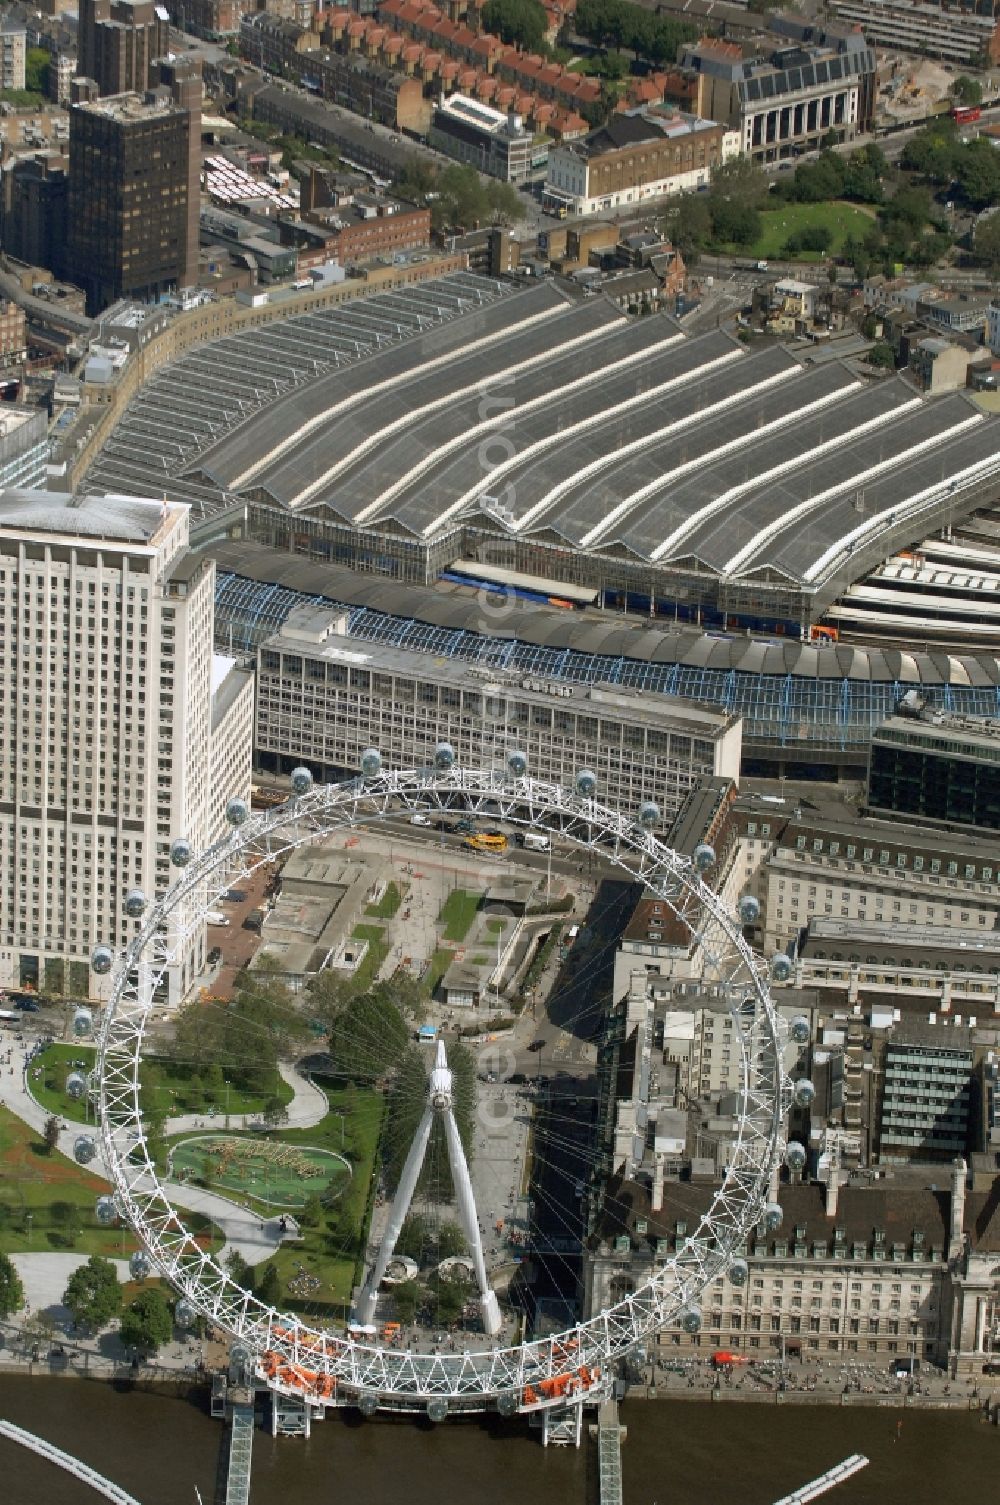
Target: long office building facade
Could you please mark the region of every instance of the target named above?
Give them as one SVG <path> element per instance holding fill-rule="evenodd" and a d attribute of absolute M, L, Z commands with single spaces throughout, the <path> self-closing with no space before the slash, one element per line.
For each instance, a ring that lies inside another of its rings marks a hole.
<path fill-rule="evenodd" d="M 168 858 L 171 839 L 183 835 L 199 850 L 209 839 L 212 752 L 211 695 L 214 565 L 188 550 L 188 509 L 178 503 L 7 490 L 0 498 L 0 984 L 81 998 L 101 996 L 109 982 L 91 971 L 92 950 L 104 942 L 118 955 L 131 940 L 140 922 L 125 915 L 123 899 L 135 887 L 149 897 L 165 892 L 174 875 Z M 169 975 L 168 999 L 177 1002 L 189 990 L 204 960 L 204 926 L 188 936 Z"/>
<path fill-rule="evenodd" d="M 409 767 L 429 764 L 438 742 L 450 742 L 459 763 L 476 768 L 502 762 L 510 750 L 524 750 L 533 776 L 571 785 L 578 770 L 588 766 L 597 774 L 600 800 L 625 811 L 653 798 L 666 816 L 676 810 L 697 780 L 706 773 L 738 777 L 741 737 L 740 718 L 687 702 L 652 699 L 612 686 L 576 686 L 431 660 L 425 655 L 368 643 L 344 635 L 344 619 L 318 608 L 303 608 L 259 649 L 255 755 L 261 766 L 280 772 L 304 762 L 325 779 L 358 770 L 362 750 L 375 745 L 388 766 Z"/>

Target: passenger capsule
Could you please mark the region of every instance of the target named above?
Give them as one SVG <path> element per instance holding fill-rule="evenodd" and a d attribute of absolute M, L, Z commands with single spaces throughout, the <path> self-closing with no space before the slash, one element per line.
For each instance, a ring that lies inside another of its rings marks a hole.
<path fill-rule="evenodd" d="M 245 824 L 250 818 L 250 808 L 246 801 L 239 797 L 233 797 L 226 804 L 225 817 L 228 823 L 236 828 Z"/>
<path fill-rule="evenodd" d="M 592 799 L 596 793 L 597 787 L 597 777 L 593 770 L 584 768 L 578 771 L 575 778 L 575 786 L 576 792 L 582 799 Z"/>
<path fill-rule="evenodd" d="M 307 767 L 299 766 L 294 769 L 290 777 L 290 781 L 293 794 L 297 796 L 303 796 L 309 793 L 313 785 L 313 777 L 311 772 Z"/>
<path fill-rule="evenodd" d="M 181 1298 L 175 1306 L 174 1317 L 175 1324 L 183 1330 L 193 1326 L 197 1318 L 197 1311 L 193 1304 L 186 1298 Z"/>
<path fill-rule="evenodd" d="M 792 1091 L 793 1099 L 798 1107 L 808 1107 L 815 1101 L 816 1091 L 814 1084 L 808 1078 L 801 1078 L 794 1083 Z"/>
<path fill-rule="evenodd" d="M 760 914 L 760 904 L 757 898 L 751 894 L 745 894 L 740 897 L 737 906 L 737 910 L 741 923 L 745 926 L 752 926 L 758 921 Z"/>
<path fill-rule="evenodd" d="M 645 829 L 652 829 L 659 822 L 661 813 L 658 805 L 650 800 L 642 803 L 639 808 L 638 815 L 638 821 Z"/>
<path fill-rule="evenodd" d="M 697 1334 L 701 1329 L 703 1320 L 701 1308 L 693 1304 L 686 1307 L 681 1314 L 680 1325 L 687 1334 Z"/>
<path fill-rule="evenodd" d="M 455 755 L 453 747 L 447 742 L 442 742 L 437 745 L 434 755 L 434 764 L 436 769 L 441 772 L 451 771 L 455 761 Z"/>
<path fill-rule="evenodd" d="M 102 1226 L 112 1226 L 118 1219 L 118 1210 L 113 1197 L 105 1194 L 97 1199 L 95 1205 L 95 1217 Z"/>
<path fill-rule="evenodd" d="M 770 965 L 771 978 L 776 982 L 782 983 L 786 981 L 792 976 L 793 964 L 790 958 L 785 953 L 777 953 L 772 957 Z"/>
<path fill-rule="evenodd" d="M 109 946 L 100 943 L 94 949 L 91 955 L 91 964 L 93 971 L 99 975 L 105 975 L 111 971 L 114 961 L 114 954 Z"/>
<path fill-rule="evenodd" d="M 737 1258 L 730 1266 L 728 1272 L 729 1281 L 733 1286 L 741 1287 L 746 1285 L 749 1275 L 749 1267 L 747 1261 L 742 1258 Z"/>
<path fill-rule="evenodd" d="M 193 860 L 194 854 L 193 848 L 190 842 L 183 838 L 177 838 L 171 843 L 169 852 L 170 860 L 173 866 L 180 868 L 186 867 Z"/>
<path fill-rule="evenodd" d="M 128 891 L 124 903 L 125 914 L 132 918 L 140 918 L 144 912 L 146 907 L 146 898 L 144 892 L 137 887 Z"/>
<path fill-rule="evenodd" d="M 80 1073 L 75 1071 L 68 1074 L 65 1084 L 66 1095 L 73 1101 L 77 1101 L 82 1098 L 86 1090 L 86 1078 Z"/>
<path fill-rule="evenodd" d="M 506 760 L 508 772 L 512 778 L 521 778 L 525 776 L 528 766 L 528 761 L 524 751 L 514 750 L 509 753 Z"/>
<path fill-rule="evenodd" d="M 382 760 L 380 752 L 374 748 L 368 748 L 362 754 L 360 760 L 360 769 L 364 779 L 376 779 L 380 773 L 382 766 Z"/>
<path fill-rule="evenodd" d="M 785 1151 L 785 1163 L 792 1172 L 799 1172 L 804 1169 L 807 1161 L 807 1153 L 805 1147 L 798 1141 L 792 1140 L 787 1143 Z"/>
<path fill-rule="evenodd" d="M 704 873 L 711 869 L 716 863 L 716 854 L 714 848 L 707 843 L 701 843 L 696 846 L 693 856 L 695 868 L 700 873 Z"/>
<path fill-rule="evenodd" d="M 143 1281 L 150 1276 L 152 1268 L 151 1262 L 147 1254 L 140 1249 L 131 1254 L 129 1261 L 129 1269 L 130 1277 L 136 1281 Z"/>
<path fill-rule="evenodd" d="M 73 1033 L 75 1037 L 83 1039 L 93 1035 L 93 1015 L 89 1009 L 81 1007 L 75 1010 L 73 1020 Z"/>
<path fill-rule="evenodd" d="M 801 1015 L 794 1017 L 789 1026 L 789 1033 L 791 1040 L 797 1044 L 807 1044 L 811 1036 L 811 1029 L 809 1021 L 806 1017 Z"/>
<path fill-rule="evenodd" d="M 96 1143 L 93 1137 L 89 1135 L 79 1135 L 74 1142 L 73 1149 L 74 1158 L 79 1165 L 87 1165 L 96 1157 L 97 1151 Z"/>

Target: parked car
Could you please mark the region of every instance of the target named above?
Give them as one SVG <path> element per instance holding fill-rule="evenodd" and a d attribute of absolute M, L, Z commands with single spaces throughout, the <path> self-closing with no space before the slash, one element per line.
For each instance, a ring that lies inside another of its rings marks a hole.
<path fill-rule="evenodd" d="M 14 1001 L 14 1005 L 15 1009 L 25 1012 L 33 1013 L 41 1011 L 38 1003 L 32 1000 L 23 998 L 19 998 Z"/>

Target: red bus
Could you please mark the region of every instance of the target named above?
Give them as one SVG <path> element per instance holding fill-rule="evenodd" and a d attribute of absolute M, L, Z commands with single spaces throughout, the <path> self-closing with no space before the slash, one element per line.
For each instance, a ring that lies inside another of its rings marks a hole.
<path fill-rule="evenodd" d="M 979 120 L 981 116 L 981 106 L 975 106 L 966 107 L 958 106 L 953 106 L 951 113 L 953 120 L 958 124 L 965 124 L 974 122 Z"/>

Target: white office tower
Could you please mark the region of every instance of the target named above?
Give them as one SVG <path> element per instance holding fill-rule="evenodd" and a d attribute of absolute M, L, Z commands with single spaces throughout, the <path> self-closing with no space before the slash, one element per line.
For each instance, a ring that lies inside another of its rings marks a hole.
<path fill-rule="evenodd" d="M 0 497 L 0 985 L 30 985 L 52 994 L 96 998 L 107 992 L 110 978 L 93 973 L 89 962 L 95 945 L 106 942 L 118 957 L 142 921 L 125 916 L 125 892 L 138 888 L 149 898 L 163 893 L 176 875 L 168 863 L 170 841 L 183 835 L 198 852 L 208 843 L 212 768 L 212 660 L 215 565 L 190 553 L 188 507 L 163 501 L 8 490 Z M 204 961 L 204 926 L 186 940 L 169 977 L 168 1000 L 176 1003 L 188 992 Z"/>
<path fill-rule="evenodd" d="M 497 1297 L 487 1280 L 480 1232 L 467 1162 L 453 1111 L 452 1073 L 447 1063 L 444 1041 L 438 1043 L 435 1064 L 430 1075 L 425 1107 L 405 1162 L 390 1212 L 388 1224 L 371 1274 L 358 1302 L 358 1319 L 363 1325 L 373 1322 L 379 1288 L 393 1257 L 395 1246 L 409 1210 L 426 1153 L 435 1115 L 443 1119 L 450 1167 L 458 1205 L 460 1224 L 469 1248 L 479 1292 L 484 1329 L 490 1337 L 499 1334 L 502 1325 Z"/>

